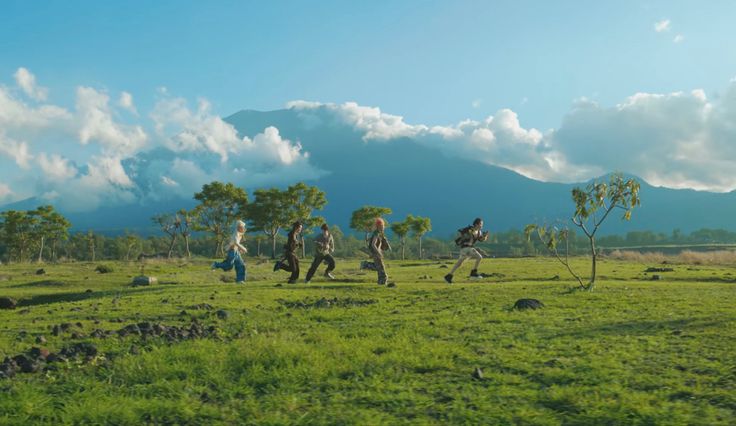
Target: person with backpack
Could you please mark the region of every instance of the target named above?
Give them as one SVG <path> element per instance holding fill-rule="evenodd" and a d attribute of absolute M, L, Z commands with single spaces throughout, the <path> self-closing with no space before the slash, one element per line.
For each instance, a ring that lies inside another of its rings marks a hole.
<path fill-rule="evenodd" d="M 329 231 L 329 227 L 326 223 L 321 226 L 322 233 L 315 239 L 315 253 L 313 262 L 305 278 L 305 283 L 309 283 L 314 274 L 319 266 L 323 261 L 327 263 L 327 268 L 324 274 L 326 278 L 332 279 L 336 278 L 331 273 L 335 268 L 335 260 L 332 255 L 334 251 L 334 240 Z"/>
<path fill-rule="evenodd" d="M 482 276 L 478 272 L 478 267 L 483 256 L 474 246 L 478 241 L 486 241 L 489 236 L 489 231 L 482 231 L 483 221 L 481 218 L 476 218 L 471 225 L 458 230 L 460 234 L 455 240 L 456 245 L 460 247 L 459 259 L 448 274 L 444 278 L 447 283 L 452 284 L 453 277 L 455 272 L 462 264 L 467 259 L 475 259 L 475 264 L 470 273 L 470 278 L 479 278 Z"/>
<path fill-rule="evenodd" d="M 299 236 L 303 227 L 301 222 L 298 221 L 293 223 L 292 228 L 287 237 L 287 242 L 284 246 L 284 254 L 281 260 L 277 261 L 274 266 L 274 272 L 280 269 L 292 273 L 288 281 L 289 284 L 296 284 L 300 273 L 299 262 L 296 252 L 301 245 L 301 241 Z"/>
<path fill-rule="evenodd" d="M 386 272 L 383 257 L 384 250 L 390 250 L 391 248 L 389 243 L 384 234 L 385 227 L 385 223 L 382 218 L 377 218 L 375 221 L 375 230 L 372 234 L 369 240 L 368 248 L 373 259 L 373 264 L 377 272 L 379 285 L 386 285 L 388 280 L 388 276 Z"/>

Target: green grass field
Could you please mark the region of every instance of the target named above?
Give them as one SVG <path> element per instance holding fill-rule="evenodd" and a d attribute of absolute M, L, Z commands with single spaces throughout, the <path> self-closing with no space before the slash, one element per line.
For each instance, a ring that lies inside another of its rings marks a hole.
<path fill-rule="evenodd" d="M 500 274 L 477 282 L 466 279 L 470 264 L 460 270 L 453 286 L 441 281 L 451 262 L 388 262 L 393 288 L 375 285 L 375 273 L 358 271 L 358 260 L 338 261 L 337 280 L 328 283 L 319 276 L 311 284 L 285 285 L 287 273 L 271 273 L 272 263 L 249 260 L 247 285 L 233 284 L 234 273 L 210 272 L 208 260 L 155 262 L 146 265 L 146 273 L 158 277 L 159 283 L 145 288 L 128 285 L 140 269 L 136 263 L 101 262 L 114 268 L 112 273 L 95 273 L 96 263 L 45 265 L 46 275 L 35 275 L 37 265 L 0 266 L 0 295 L 19 300 L 15 310 L 0 310 L 0 359 L 28 352 L 34 346 L 56 351 L 78 342 L 92 342 L 99 351 L 94 357 L 47 364 L 51 369 L 0 380 L 0 424 L 487 424 L 572 425 L 627 424 L 736 424 L 736 267 L 669 265 L 675 271 L 660 273 L 662 280 L 652 281 L 646 267 L 663 265 L 605 261 L 599 265 L 600 280 L 594 293 L 570 291 L 573 284 L 562 267 L 549 258 L 485 259 L 480 271 Z M 177 341 L 155 336 L 91 337 L 95 329 L 116 331 L 130 324 L 148 322 L 187 327 L 194 321 L 217 328 L 216 336 Z M 547 307 L 533 312 L 510 309 L 518 298 L 539 298 Z M 66 323 L 71 327 L 54 336 L 52 326 Z M 586 269 L 585 259 L 578 260 L 578 269 Z M 35 343 L 41 334 L 48 342 Z"/>

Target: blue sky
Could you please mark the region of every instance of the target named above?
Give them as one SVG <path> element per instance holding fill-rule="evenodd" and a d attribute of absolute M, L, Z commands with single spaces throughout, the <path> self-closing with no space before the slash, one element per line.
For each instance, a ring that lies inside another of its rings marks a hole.
<path fill-rule="evenodd" d="M 195 2 L 191 1 L 61 2 L 4 1 L 0 5 L 0 75 L 9 76 L 20 66 L 28 68 L 49 88 L 55 101 L 72 102 L 74 85 L 81 84 L 130 91 L 143 108 L 152 105 L 159 85 L 187 98 L 205 97 L 213 102 L 216 111 L 224 116 L 244 108 L 267 110 L 281 108 L 288 101 L 299 99 L 378 106 L 388 112 L 402 115 L 410 122 L 449 124 L 467 118 L 480 118 L 501 108 L 512 108 L 522 116 L 522 124 L 543 129 L 556 127 L 574 99 L 585 96 L 611 105 L 636 92 L 662 93 L 703 88 L 708 94 L 721 89 L 736 73 L 736 3 L 731 1 L 687 2 L 607 2 L 375 1 Z M 653 23 L 669 18 L 672 29 L 661 34 L 653 30 Z M 685 38 L 680 44 L 672 41 L 679 33 Z"/>
<path fill-rule="evenodd" d="M 124 164 L 157 146 L 171 150 L 171 162 L 152 173 L 170 188 L 178 187 L 182 194 L 210 179 L 229 178 L 206 174 L 200 164 L 192 164 L 194 153 L 206 153 L 225 170 L 236 170 L 232 158 L 276 164 L 273 173 L 300 179 L 316 173 L 297 141 L 286 140 L 274 127 L 255 135 L 241 135 L 220 119 L 242 109 L 271 110 L 287 107 L 324 110 L 351 125 L 368 140 L 391 140 L 407 136 L 447 152 L 510 169 L 537 180 L 567 182 L 584 180 L 615 170 L 637 174 L 653 185 L 723 192 L 736 190 L 736 29 L 736 1 L 609 1 L 508 1 L 344 1 L 198 2 L 190 1 L 55 1 L 0 1 L 0 203 L 32 196 L 59 197 L 60 193 L 91 194 L 91 208 L 115 194 L 115 202 L 130 202 L 140 192 Z"/>

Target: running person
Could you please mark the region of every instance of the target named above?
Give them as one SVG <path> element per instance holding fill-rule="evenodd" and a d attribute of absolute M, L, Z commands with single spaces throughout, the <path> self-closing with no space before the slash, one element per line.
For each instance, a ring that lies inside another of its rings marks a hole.
<path fill-rule="evenodd" d="M 327 262 L 327 268 L 324 274 L 324 276 L 330 279 L 336 278 L 331 273 L 335 268 L 335 260 L 332 255 L 334 251 L 334 240 L 329 231 L 329 227 L 326 223 L 321 226 L 322 233 L 315 239 L 315 252 L 314 259 L 309 270 L 305 278 L 305 282 L 308 284 L 319 266 L 323 261 Z"/>
<path fill-rule="evenodd" d="M 385 227 L 385 223 L 382 218 L 377 218 L 375 222 L 375 231 L 373 232 L 369 241 L 369 249 L 377 272 L 379 285 L 383 285 L 387 284 L 388 279 L 383 258 L 383 250 L 390 250 L 391 248 L 384 234 Z"/>
<path fill-rule="evenodd" d="M 219 269 L 226 271 L 228 271 L 235 268 L 236 276 L 236 283 L 241 284 L 245 282 L 246 278 L 246 267 L 242 255 L 247 254 L 247 249 L 241 242 L 246 231 L 246 227 L 244 222 L 240 220 L 235 222 L 234 231 L 228 243 L 227 248 L 228 249 L 226 258 L 221 262 L 216 262 L 212 264 L 212 270 Z"/>
<path fill-rule="evenodd" d="M 296 284 L 300 273 L 299 266 L 299 261 L 296 253 L 301 244 L 299 235 L 303 229 L 301 222 L 298 221 L 293 224 L 290 232 L 288 233 L 287 242 L 284 246 L 284 254 L 282 260 L 277 261 L 273 270 L 276 271 L 279 269 L 292 273 L 288 281 L 289 284 Z M 282 261 L 286 259 L 286 263 Z"/>
<path fill-rule="evenodd" d="M 475 264 L 470 274 L 470 278 L 479 278 L 478 267 L 483 257 L 479 251 L 473 246 L 480 241 L 486 241 L 489 235 L 488 231 L 482 231 L 483 221 L 481 218 L 476 218 L 471 225 L 459 230 L 460 236 L 454 241 L 460 248 L 460 252 L 459 259 L 448 274 L 444 278 L 447 283 L 452 283 L 454 273 L 462 264 L 467 259 L 475 259 Z"/>

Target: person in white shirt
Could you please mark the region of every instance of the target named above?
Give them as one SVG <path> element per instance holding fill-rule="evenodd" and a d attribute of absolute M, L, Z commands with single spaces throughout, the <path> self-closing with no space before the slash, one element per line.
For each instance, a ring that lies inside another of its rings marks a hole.
<path fill-rule="evenodd" d="M 235 221 L 234 231 L 227 245 L 227 255 L 223 262 L 216 262 L 212 264 L 212 269 L 221 269 L 225 271 L 228 271 L 235 268 L 236 276 L 236 283 L 241 284 L 245 282 L 246 278 L 246 266 L 242 256 L 247 253 L 247 249 L 242 243 L 246 229 L 245 223 L 241 220 Z"/>

